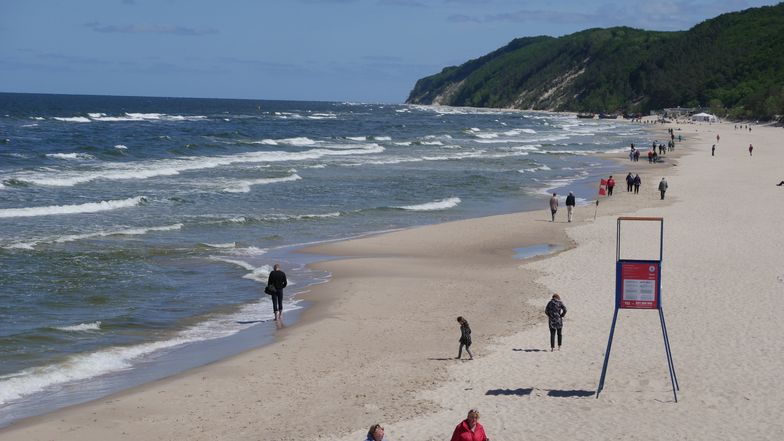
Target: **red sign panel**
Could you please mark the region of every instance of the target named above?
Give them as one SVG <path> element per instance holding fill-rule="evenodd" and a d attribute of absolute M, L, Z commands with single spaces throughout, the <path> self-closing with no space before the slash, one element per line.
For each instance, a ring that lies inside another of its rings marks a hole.
<path fill-rule="evenodd" d="M 647 309 L 654 309 L 658 308 L 659 295 L 659 287 L 660 263 L 656 261 L 640 262 L 628 262 L 620 261 L 618 270 L 619 308 Z"/>

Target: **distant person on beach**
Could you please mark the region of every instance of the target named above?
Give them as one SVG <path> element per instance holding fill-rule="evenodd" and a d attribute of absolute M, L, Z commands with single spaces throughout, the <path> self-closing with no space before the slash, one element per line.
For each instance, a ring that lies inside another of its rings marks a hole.
<path fill-rule="evenodd" d="M 716 135 L 717 143 L 719 143 L 720 139 L 720 135 L 718 134 Z"/>
<path fill-rule="evenodd" d="M 668 188 L 668 184 L 665 178 L 662 178 L 662 179 L 659 184 L 658 189 L 660 191 L 661 199 L 662 200 L 664 199 L 665 193 Z"/>
<path fill-rule="evenodd" d="M 615 181 L 612 176 L 613 175 L 610 175 L 607 181 L 607 184 L 608 196 L 612 196 L 614 187 L 615 185 Z"/>
<path fill-rule="evenodd" d="M 283 308 L 282 304 L 283 290 L 287 285 L 287 279 L 285 273 L 280 270 L 279 264 L 275 264 L 272 272 L 270 272 L 268 279 L 268 285 L 274 286 L 276 290 L 275 294 L 271 294 L 275 319 L 278 320 L 282 318 Z"/>
<path fill-rule="evenodd" d="M 466 351 L 469 356 L 469 360 L 473 360 L 473 356 L 470 350 L 470 347 L 472 343 L 471 334 L 471 330 L 469 324 L 466 319 L 461 316 L 457 317 L 457 321 L 460 325 L 461 337 L 460 335 L 459 344 L 460 342 L 458 357 L 457 355 L 456 359 L 461 359 L 464 346 Z"/>
<path fill-rule="evenodd" d="M 566 314 L 567 310 L 560 298 L 559 294 L 553 294 L 552 298 L 546 306 L 545 311 L 548 318 L 548 322 L 550 333 L 550 340 L 551 352 L 554 351 L 555 345 L 555 338 L 557 333 L 558 350 L 560 350 L 562 343 L 562 336 L 563 318 Z"/>
<path fill-rule="evenodd" d="M 367 436 L 366 441 L 387 441 L 387 438 L 385 437 L 384 428 L 381 424 L 373 424 L 369 429 Z"/>
<path fill-rule="evenodd" d="M 634 153 L 634 161 L 637 162 L 639 161 L 640 152 L 638 148 Z"/>
<path fill-rule="evenodd" d="M 470 409 L 466 418 L 466 419 L 460 422 L 455 429 L 452 436 L 451 441 L 489 441 L 489 440 L 482 425 L 478 421 L 480 415 L 478 409 Z"/>
<path fill-rule="evenodd" d="M 551 212 L 552 219 L 551 222 L 554 222 L 556 211 L 557 213 L 558 206 L 558 202 L 557 195 L 558 194 L 554 193 L 553 194 L 549 201 L 549 205 Z"/>
<path fill-rule="evenodd" d="M 636 174 L 634 178 L 634 194 L 638 194 L 639 192 L 639 188 L 641 184 L 641 179 L 639 175 L 640 174 Z"/>
<path fill-rule="evenodd" d="M 565 205 L 566 203 L 567 210 L 567 214 L 568 222 L 572 222 L 573 211 L 575 204 L 575 197 L 573 194 L 573 192 L 569 192 L 569 194 L 566 198 Z"/>
<path fill-rule="evenodd" d="M 627 192 L 631 192 L 633 187 L 633 183 L 634 179 L 631 173 L 628 173 L 626 177 L 627 188 Z"/>
<path fill-rule="evenodd" d="M 717 145 L 713 144 L 711 150 L 711 156 L 715 156 L 715 150 L 716 146 Z"/>
<path fill-rule="evenodd" d="M 748 148 L 748 149 L 750 156 L 752 156 L 753 146 L 751 143 Z"/>

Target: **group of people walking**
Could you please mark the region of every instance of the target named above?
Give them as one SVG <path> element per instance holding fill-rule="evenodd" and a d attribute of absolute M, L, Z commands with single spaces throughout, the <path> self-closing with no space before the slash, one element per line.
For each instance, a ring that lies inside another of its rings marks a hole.
<path fill-rule="evenodd" d="M 568 196 L 566 197 L 565 204 L 567 208 L 567 216 L 568 222 L 572 222 L 573 212 L 576 203 L 576 199 L 573 192 L 569 192 Z M 555 216 L 558 210 L 559 206 L 559 202 L 557 197 L 557 193 L 553 193 L 553 194 L 549 201 L 549 205 L 551 213 L 551 222 L 555 222 Z"/>

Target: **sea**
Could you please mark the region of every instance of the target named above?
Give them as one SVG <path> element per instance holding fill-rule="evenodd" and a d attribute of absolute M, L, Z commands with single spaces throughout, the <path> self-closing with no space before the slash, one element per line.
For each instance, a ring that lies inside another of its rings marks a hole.
<path fill-rule="evenodd" d="M 308 306 L 302 294 L 331 275 L 308 268 L 309 263 L 334 257 L 298 253 L 306 245 L 428 224 L 528 210 L 547 210 L 548 193 L 573 191 L 581 204 L 594 201 L 597 181 L 618 168 L 608 154 L 628 151 L 629 144 L 647 145 L 645 128 L 625 121 L 577 119 L 574 114 L 364 103 L 93 96 L 0 93 L 0 426 L 171 375 L 274 341 L 276 329 L 270 301 L 262 292 L 272 265 L 278 262 L 290 278 L 284 301 L 286 326 L 295 324 L 301 311 Z"/>

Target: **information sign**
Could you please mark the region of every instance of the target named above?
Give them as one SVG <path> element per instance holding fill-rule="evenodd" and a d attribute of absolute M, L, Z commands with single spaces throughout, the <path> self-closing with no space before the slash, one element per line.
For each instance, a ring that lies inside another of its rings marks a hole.
<path fill-rule="evenodd" d="M 660 263 L 657 261 L 619 261 L 617 270 L 618 284 L 619 308 L 646 309 L 658 309 Z"/>

